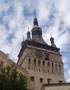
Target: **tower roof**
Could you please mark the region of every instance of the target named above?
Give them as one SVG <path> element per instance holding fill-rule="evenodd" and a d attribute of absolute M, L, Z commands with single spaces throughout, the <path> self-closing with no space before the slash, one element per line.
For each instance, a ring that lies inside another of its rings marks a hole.
<path fill-rule="evenodd" d="M 42 33 L 42 29 L 39 27 L 37 18 L 38 17 L 34 16 L 33 26 L 32 31 L 32 40 L 43 44 L 46 44 L 44 40 L 43 41 Z"/>

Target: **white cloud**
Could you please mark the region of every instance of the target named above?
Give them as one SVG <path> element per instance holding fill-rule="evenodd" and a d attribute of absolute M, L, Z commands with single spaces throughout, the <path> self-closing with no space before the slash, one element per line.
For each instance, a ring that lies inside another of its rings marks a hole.
<path fill-rule="evenodd" d="M 68 83 L 69 81 L 70 83 L 70 70 L 69 68 L 65 74 L 67 75 L 65 75 Z"/>
<path fill-rule="evenodd" d="M 4 4 L 4 0 L 0 0 L 0 12 L 4 11 L 8 11 L 9 7 L 9 4 L 5 3 Z"/>

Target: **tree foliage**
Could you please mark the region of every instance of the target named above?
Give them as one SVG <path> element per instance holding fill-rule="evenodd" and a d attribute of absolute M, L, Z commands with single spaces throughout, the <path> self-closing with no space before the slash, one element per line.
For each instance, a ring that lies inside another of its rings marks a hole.
<path fill-rule="evenodd" d="M 27 86 L 28 88 L 27 83 L 27 77 L 22 74 L 17 72 L 16 68 L 13 68 L 9 66 L 5 67 L 7 68 L 2 68 L 0 74 L 0 90 L 28 90 L 28 89 Z"/>

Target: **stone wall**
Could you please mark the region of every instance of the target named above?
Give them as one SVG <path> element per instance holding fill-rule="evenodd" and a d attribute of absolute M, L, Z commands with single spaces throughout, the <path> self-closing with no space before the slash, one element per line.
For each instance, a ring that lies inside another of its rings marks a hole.
<path fill-rule="evenodd" d="M 3 53 L 5 52 L 0 51 L 0 68 L 13 65 L 15 67 L 16 67 L 18 72 L 23 74 L 28 75 L 29 74 L 24 68 L 20 67 L 21 66 L 17 64 L 10 59 L 9 60 L 8 54 Z M 1 64 L 2 64 L 2 65 L 1 66 Z"/>
<path fill-rule="evenodd" d="M 49 84 L 51 85 L 45 84 L 43 85 L 41 90 L 70 90 L 70 83 L 64 83 L 60 84 Z"/>

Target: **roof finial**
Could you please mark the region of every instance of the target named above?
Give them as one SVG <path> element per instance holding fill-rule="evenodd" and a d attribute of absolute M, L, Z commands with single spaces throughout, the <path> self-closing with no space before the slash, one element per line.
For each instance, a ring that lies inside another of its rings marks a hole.
<path fill-rule="evenodd" d="M 52 31 L 50 34 L 50 37 L 52 37 Z"/>
<path fill-rule="evenodd" d="M 36 19 L 36 10 L 34 8 L 34 16 Z"/>
<path fill-rule="evenodd" d="M 28 28 L 28 33 L 29 31 L 29 26 Z"/>
<path fill-rule="evenodd" d="M 51 29 L 50 36 L 51 38 L 52 36 L 52 31 Z"/>

